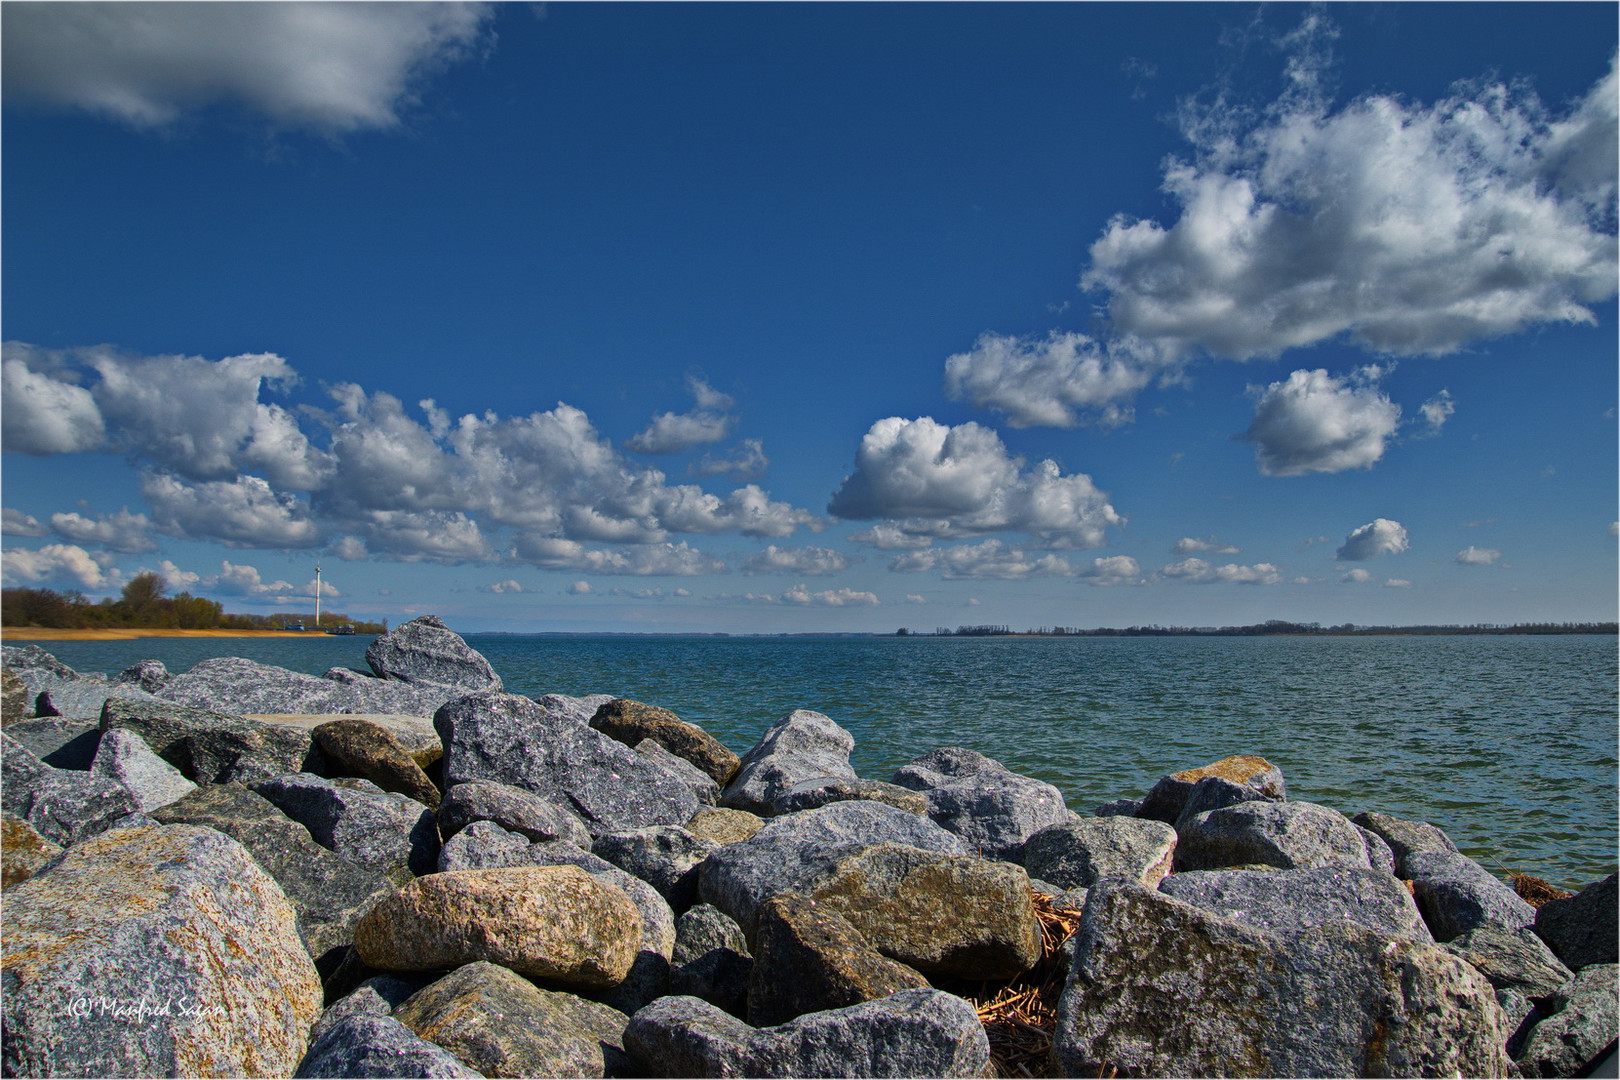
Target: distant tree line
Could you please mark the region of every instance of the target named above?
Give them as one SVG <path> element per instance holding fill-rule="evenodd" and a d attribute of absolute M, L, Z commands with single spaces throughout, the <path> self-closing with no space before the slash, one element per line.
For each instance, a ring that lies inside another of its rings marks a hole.
<path fill-rule="evenodd" d="M 118 599 L 107 597 L 93 603 L 78 590 L 59 591 L 39 588 L 17 588 L 0 591 L 0 626 L 66 629 L 197 629 L 274 630 L 296 625 L 314 629 L 314 613 L 279 612 L 267 615 L 225 613 L 220 602 L 182 592 L 172 597 L 166 595 L 166 583 L 159 574 L 147 572 L 136 575 L 124 586 Z M 386 633 L 386 623 L 356 621 L 338 612 L 322 612 L 321 630 L 351 625 L 356 633 Z"/>
<path fill-rule="evenodd" d="M 1238 626 L 1198 627 L 1148 625 L 1123 628 L 1084 628 L 1056 626 L 1026 630 L 1016 636 L 1101 637 L 1239 636 L 1506 635 L 1591 634 L 1617 634 L 1620 629 L 1616 622 L 1550 622 L 1503 624 L 1433 624 L 1402 626 L 1344 624 L 1325 626 L 1317 622 L 1300 623 L 1283 620 L 1269 620 L 1262 623 Z M 932 636 L 1014 636 L 1009 627 L 994 625 L 936 627 Z M 901 628 L 896 636 L 918 636 L 906 628 Z"/>

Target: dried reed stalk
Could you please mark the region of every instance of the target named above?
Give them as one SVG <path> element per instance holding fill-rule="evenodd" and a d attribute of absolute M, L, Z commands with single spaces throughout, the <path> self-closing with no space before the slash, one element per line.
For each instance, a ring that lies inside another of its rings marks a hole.
<path fill-rule="evenodd" d="M 1051 895 L 1037 892 L 1032 894 L 1042 937 L 1041 959 L 1028 973 L 998 985 L 984 983 L 979 994 L 971 996 L 990 1042 L 992 1074 L 996 1077 L 1051 1077 L 1050 1053 L 1056 1022 L 1056 1005 L 1067 975 L 1061 950 L 1080 924 L 1080 912 L 1053 907 Z"/>
<path fill-rule="evenodd" d="M 1534 908 L 1539 908 L 1551 900 L 1566 898 L 1573 894 L 1536 877 L 1511 871 L 1508 876 L 1516 894 Z"/>

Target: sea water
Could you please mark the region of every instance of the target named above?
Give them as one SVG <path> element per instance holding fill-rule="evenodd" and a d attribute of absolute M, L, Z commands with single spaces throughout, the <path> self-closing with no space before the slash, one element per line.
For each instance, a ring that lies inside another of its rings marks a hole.
<path fill-rule="evenodd" d="M 778 718 L 799 707 L 826 713 L 854 734 L 853 766 L 862 777 L 886 779 L 906 761 L 942 745 L 965 746 L 1055 785 L 1078 813 L 1117 797 L 1140 797 L 1160 776 L 1238 753 L 1260 754 L 1283 770 L 1291 799 L 1318 802 L 1352 814 L 1367 809 L 1434 822 L 1469 854 L 1497 873 L 1518 870 L 1573 888 L 1615 871 L 1617 851 L 1617 647 L 1613 636 L 1496 636 L 1027 638 L 468 635 L 469 643 L 488 657 L 510 691 L 527 695 L 608 693 L 666 707 L 743 753 Z M 78 670 L 111 672 L 148 657 L 181 671 L 210 656 L 237 655 L 314 674 L 339 666 L 363 669 L 367 636 L 43 643 Z"/>

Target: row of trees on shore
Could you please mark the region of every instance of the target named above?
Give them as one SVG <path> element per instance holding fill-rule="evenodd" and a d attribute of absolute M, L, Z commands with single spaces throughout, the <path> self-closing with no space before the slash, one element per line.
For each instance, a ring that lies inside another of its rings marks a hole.
<path fill-rule="evenodd" d="M 1301 623 L 1280 620 L 1269 620 L 1263 623 L 1238 626 L 1192 627 L 1150 625 L 1115 628 L 1042 627 L 1014 633 L 1007 625 L 963 625 L 955 628 L 937 627 L 930 635 L 901 628 L 896 636 L 943 636 L 960 637 L 983 636 L 1128 637 L 1203 636 L 1419 635 L 1584 634 L 1616 634 L 1620 629 L 1616 622 L 1551 622 L 1504 624 L 1435 624 L 1400 626 L 1372 626 L 1347 623 L 1327 627 L 1317 622 Z"/>
<path fill-rule="evenodd" d="M 314 613 L 278 612 L 266 615 L 227 613 L 220 602 L 182 592 L 172 597 L 166 595 L 166 583 L 159 574 L 148 572 L 136 575 L 124 586 L 118 599 L 109 597 L 93 602 L 76 590 L 62 591 L 39 588 L 17 588 L 0 591 L 0 625 L 8 627 L 32 627 L 58 629 L 195 629 L 274 630 L 297 626 L 314 629 Z M 356 621 L 339 612 L 322 612 L 321 630 L 350 625 L 356 633 L 385 633 L 386 623 Z"/>

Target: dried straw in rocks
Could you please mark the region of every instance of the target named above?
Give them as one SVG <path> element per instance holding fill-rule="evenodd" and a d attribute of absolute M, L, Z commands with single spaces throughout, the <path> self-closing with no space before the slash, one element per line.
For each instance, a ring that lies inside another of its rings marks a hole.
<path fill-rule="evenodd" d="M 980 992 L 965 994 L 974 1003 L 991 1045 L 991 1075 L 1000 1078 L 1051 1076 L 1051 1045 L 1056 1023 L 1056 1008 L 1068 971 L 1062 945 L 1078 930 L 1081 912 L 1053 907 L 1053 895 L 1034 892 L 1034 904 L 1042 935 L 1042 958 L 1028 973 L 1002 984 L 981 984 Z"/>

